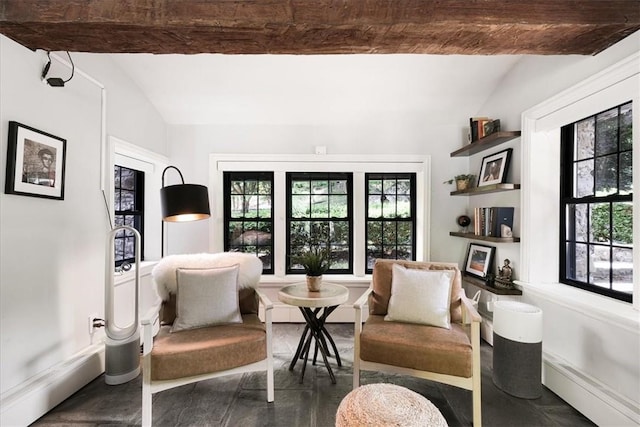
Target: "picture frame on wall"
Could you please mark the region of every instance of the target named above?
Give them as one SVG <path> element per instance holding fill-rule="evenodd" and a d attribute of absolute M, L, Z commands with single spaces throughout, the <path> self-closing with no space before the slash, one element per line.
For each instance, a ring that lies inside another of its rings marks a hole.
<path fill-rule="evenodd" d="M 509 148 L 502 151 L 484 157 L 482 161 L 480 172 L 478 176 L 478 187 L 495 184 L 505 183 L 513 149 Z"/>
<path fill-rule="evenodd" d="M 66 155 L 66 140 L 23 124 L 13 121 L 9 122 L 5 193 L 35 197 L 64 200 L 65 169 Z"/>
<path fill-rule="evenodd" d="M 495 247 L 474 243 L 470 243 L 467 253 L 464 270 L 465 274 L 471 275 L 481 279 L 484 279 L 487 274 L 491 271 L 495 251 Z"/>

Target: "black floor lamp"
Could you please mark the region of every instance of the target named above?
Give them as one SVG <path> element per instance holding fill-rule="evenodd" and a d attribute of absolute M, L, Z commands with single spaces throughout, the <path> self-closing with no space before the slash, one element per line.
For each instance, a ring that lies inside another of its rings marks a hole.
<path fill-rule="evenodd" d="M 206 186 L 195 184 L 185 184 L 183 176 L 179 169 L 174 166 L 167 166 L 162 173 L 162 187 L 160 191 L 162 215 L 161 250 L 161 256 L 164 257 L 164 222 L 183 222 L 200 220 L 210 218 L 210 212 L 208 191 Z M 168 169 L 175 169 L 180 176 L 182 183 L 175 185 L 165 186 L 165 174 Z"/>

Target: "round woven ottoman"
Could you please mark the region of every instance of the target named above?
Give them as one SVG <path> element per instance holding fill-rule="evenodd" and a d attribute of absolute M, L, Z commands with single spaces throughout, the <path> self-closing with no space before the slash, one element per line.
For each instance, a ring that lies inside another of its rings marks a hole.
<path fill-rule="evenodd" d="M 357 388 L 345 396 L 339 405 L 336 416 L 336 427 L 361 426 L 384 426 L 447 427 L 446 421 L 436 406 L 423 396 L 404 387 L 391 384 L 369 384 Z"/>

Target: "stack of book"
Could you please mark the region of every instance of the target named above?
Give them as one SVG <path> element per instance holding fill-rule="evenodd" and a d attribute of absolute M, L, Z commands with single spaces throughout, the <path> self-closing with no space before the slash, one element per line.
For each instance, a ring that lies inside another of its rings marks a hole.
<path fill-rule="evenodd" d="M 507 225 L 511 231 L 513 229 L 514 207 L 480 207 L 474 209 L 474 234 L 478 236 L 507 237 L 502 235 L 502 225 Z"/>
<path fill-rule="evenodd" d="M 470 137 L 471 143 L 485 137 L 493 133 L 500 131 L 500 119 L 493 120 L 487 117 L 470 117 Z"/>

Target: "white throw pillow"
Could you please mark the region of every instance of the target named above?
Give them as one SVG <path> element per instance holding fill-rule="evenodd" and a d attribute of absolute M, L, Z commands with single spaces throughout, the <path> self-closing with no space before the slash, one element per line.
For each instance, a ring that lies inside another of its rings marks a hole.
<path fill-rule="evenodd" d="M 451 289 L 455 271 L 436 270 L 408 269 L 394 263 L 392 273 L 391 296 L 389 301 L 387 314 L 383 320 L 430 325 L 450 329 L 450 311 Z"/>
<path fill-rule="evenodd" d="M 239 309 L 238 290 L 238 283 L 239 265 L 228 267 L 205 269 L 176 269 L 177 285 L 176 318 L 172 327 L 171 332 L 220 324 L 241 323 L 242 319 Z"/>

